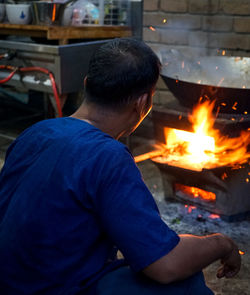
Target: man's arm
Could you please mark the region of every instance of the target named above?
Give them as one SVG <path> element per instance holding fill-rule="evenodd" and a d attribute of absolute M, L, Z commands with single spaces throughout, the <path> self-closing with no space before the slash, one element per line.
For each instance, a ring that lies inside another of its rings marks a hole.
<path fill-rule="evenodd" d="M 221 258 L 222 266 L 218 271 L 217 275 L 219 278 L 224 276 L 227 277 L 232 277 L 240 271 L 241 260 L 237 246 L 229 237 L 221 234 L 215 234 L 201 237 L 190 235 L 180 235 L 180 241 L 174 249 L 170 252 L 144 269 L 143 273 L 152 279 L 161 283 L 165 283 L 165 284 L 184 279 L 203 269 L 205 267 L 217 260 Z"/>

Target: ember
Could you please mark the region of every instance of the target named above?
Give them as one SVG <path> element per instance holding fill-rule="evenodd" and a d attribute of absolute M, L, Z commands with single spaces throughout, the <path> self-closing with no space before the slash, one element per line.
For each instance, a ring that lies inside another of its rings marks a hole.
<path fill-rule="evenodd" d="M 198 209 L 196 208 L 198 207 L 194 206 L 185 205 L 185 208 L 187 208 L 187 212 L 190 214 L 193 212 L 191 211 Z"/>
<path fill-rule="evenodd" d="M 215 104 L 207 101 L 200 104 L 194 109 L 193 113 L 189 116 L 189 120 L 192 124 L 193 132 L 164 127 L 165 141 L 164 149 L 166 149 L 165 157 L 159 157 L 155 159 L 158 162 L 193 170 L 200 171 L 203 169 L 210 169 L 218 167 L 239 165 L 247 162 L 250 157 L 250 153 L 248 150 L 248 146 L 250 142 L 250 133 L 247 131 L 242 131 L 239 137 L 231 138 L 225 136 L 218 130 L 213 128 L 215 117 L 211 114 Z"/>
<path fill-rule="evenodd" d="M 208 217 L 211 219 L 219 219 L 220 217 L 220 215 L 216 214 L 210 214 Z"/>

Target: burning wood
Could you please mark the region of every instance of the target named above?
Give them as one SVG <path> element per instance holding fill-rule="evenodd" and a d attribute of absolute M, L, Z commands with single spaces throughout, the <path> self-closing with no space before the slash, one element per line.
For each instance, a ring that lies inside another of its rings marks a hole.
<path fill-rule="evenodd" d="M 166 152 L 164 149 L 159 149 L 161 150 L 157 150 L 153 151 L 140 155 L 134 157 L 135 162 L 137 163 L 150 159 L 161 156 Z"/>

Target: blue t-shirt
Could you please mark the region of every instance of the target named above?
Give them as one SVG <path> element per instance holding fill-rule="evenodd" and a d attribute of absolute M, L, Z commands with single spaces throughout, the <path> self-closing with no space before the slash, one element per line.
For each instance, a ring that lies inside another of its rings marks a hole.
<path fill-rule="evenodd" d="M 65 118 L 45 120 L 34 125 L 22 133 L 8 149 L 5 164 L 0 175 L 0 294 L 16 295 L 41 294 L 75 294 L 105 273 L 123 262 L 116 260 L 117 247 L 123 254 L 126 261 L 136 273 L 169 252 L 177 245 L 179 238 L 161 219 L 157 207 L 151 194 L 143 182 L 141 175 L 128 149 L 122 144 L 93 126 L 84 121 L 69 117 Z"/>

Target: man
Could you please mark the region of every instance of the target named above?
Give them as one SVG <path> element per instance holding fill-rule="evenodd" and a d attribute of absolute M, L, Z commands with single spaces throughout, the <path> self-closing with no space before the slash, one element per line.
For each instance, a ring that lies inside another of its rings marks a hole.
<path fill-rule="evenodd" d="M 212 294 L 205 284 L 200 271 L 206 266 L 218 259 L 222 259 L 222 267 L 218 273 L 219 277 L 232 277 L 240 270 L 240 258 L 237 247 L 229 237 L 219 234 L 202 237 L 187 235 L 177 235 L 162 221 L 152 196 L 145 185 L 130 153 L 126 147 L 116 140 L 133 132 L 152 108 L 152 98 L 160 70 L 160 62 L 151 49 L 142 42 L 131 39 L 115 39 L 100 47 L 91 59 L 87 76 L 85 80 L 85 100 L 78 110 L 70 117 L 47 120 L 38 123 L 23 132 L 11 146 L 7 152 L 5 165 L 1 172 L 0 183 L 0 294 L 20 295 L 35 294 L 129 294 Z M 126 260 L 116 259 L 117 249 L 121 251 Z"/>

